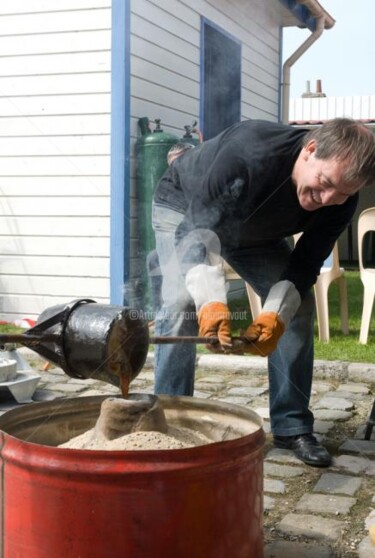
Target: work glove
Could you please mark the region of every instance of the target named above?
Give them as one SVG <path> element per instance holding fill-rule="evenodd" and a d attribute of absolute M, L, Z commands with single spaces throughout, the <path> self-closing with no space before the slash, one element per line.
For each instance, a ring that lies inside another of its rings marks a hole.
<path fill-rule="evenodd" d="M 196 305 L 200 336 L 205 337 L 217 337 L 220 343 L 212 344 L 207 344 L 206 347 L 212 352 L 218 353 L 229 352 L 232 346 L 230 330 L 230 313 L 227 304 L 225 275 L 222 265 L 213 265 L 199 264 L 187 271 L 186 280 L 186 286 Z"/>
<path fill-rule="evenodd" d="M 275 312 L 262 312 L 247 329 L 242 337 L 245 342 L 243 347 L 244 353 L 249 353 L 261 356 L 267 356 L 275 350 L 278 342 L 285 330 L 285 326 L 279 315 Z"/>
<path fill-rule="evenodd" d="M 219 341 L 219 344 L 207 344 L 206 347 L 212 352 L 218 353 L 229 352 L 232 346 L 230 322 L 230 312 L 228 307 L 225 303 L 215 301 L 208 303 L 201 307 L 198 313 L 199 335 L 203 337 L 217 337 Z"/>
<path fill-rule="evenodd" d="M 270 290 L 261 313 L 246 330 L 243 338 L 244 342 L 243 352 L 263 356 L 267 356 L 273 352 L 276 348 L 279 340 L 295 314 L 301 302 L 301 298 L 294 284 L 287 280 L 283 280 L 276 283 Z"/>

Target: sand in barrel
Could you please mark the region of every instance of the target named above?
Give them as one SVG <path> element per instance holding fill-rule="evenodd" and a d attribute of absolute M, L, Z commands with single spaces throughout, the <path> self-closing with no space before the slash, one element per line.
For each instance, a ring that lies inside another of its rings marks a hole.
<path fill-rule="evenodd" d="M 169 426 L 166 421 L 163 409 L 154 395 L 138 400 L 115 398 L 108 398 L 103 401 L 99 417 L 94 427 L 59 446 L 64 448 L 94 450 L 155 450 L 180 449 L 208 444 L 214 441 L 203 434 L 194 430 L 182 427 Z"/>

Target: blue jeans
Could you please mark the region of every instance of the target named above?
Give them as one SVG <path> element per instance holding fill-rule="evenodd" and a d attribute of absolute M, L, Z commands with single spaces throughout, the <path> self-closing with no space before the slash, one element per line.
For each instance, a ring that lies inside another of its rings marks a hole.
<path fill-rule="evenodd" d="M 314 298 L 311 291 L 303 300 L 298 311 L 280 340 L 277 348 L 268 358 L 270 413 L 271 429 L 274 435 L 287 436 L 313 432 L 313 415 L 309 409 L 313 368 L 313 350 Z M 156 204 L 153 209 L 153 224 L 163 280 L 162 291 L 163 305 L 156 317 L 156 335 L 197 335 L 198 327 L 194 312 L 194 303 L 186 289 L 179 267 L 174 247 L 175 229 L 183 218 L 182 214 Z M 278 281 L 289 260 L 291 249 L 288 241 L 284 240 L 274 244 L 258 247 L 223 250 L 223 257 L 240 276 L 254 288 L 264 301 L 272 285 Z M 155 394 L 193 395 L 196 349 L 194 345 L 173 344 L 157 346 L 155 352 Z"/>

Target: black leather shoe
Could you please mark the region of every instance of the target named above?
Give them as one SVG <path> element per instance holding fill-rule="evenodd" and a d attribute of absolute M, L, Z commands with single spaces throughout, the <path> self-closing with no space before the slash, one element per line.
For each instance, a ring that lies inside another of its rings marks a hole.
<path fill-rule="evenodd" d="M 305 463 L 311 466 L 322 467 L 326 467 L 330 466 L 332 462 L 332 458 L 329 453 L 315 438 L 312 433 L 307 433 L 305 434 L 290 436 L 274 436 L 273 438 L 275 447 L 292 450 L 296 456 Z"/>

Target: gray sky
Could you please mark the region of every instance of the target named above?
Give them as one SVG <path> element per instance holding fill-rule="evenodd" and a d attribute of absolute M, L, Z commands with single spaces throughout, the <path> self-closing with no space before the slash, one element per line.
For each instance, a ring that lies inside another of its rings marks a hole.
<path fill-rule="evenodd" d="M 306 88 L 306 81 L 310 80 L 312 93 L 316 90 L 316 80 L 321 78 L 323 91 L 328 96 L 375 95 L 375 0 L 319 0 L 324 9 L 337 21 L 332 29 L 324 31 L 322 35 L 291 68 L 291 97 L 300 97 Z M 283 58 L 284 62 L 309 35 L 311 31 L 295 28 L 284 28 Z"/>

